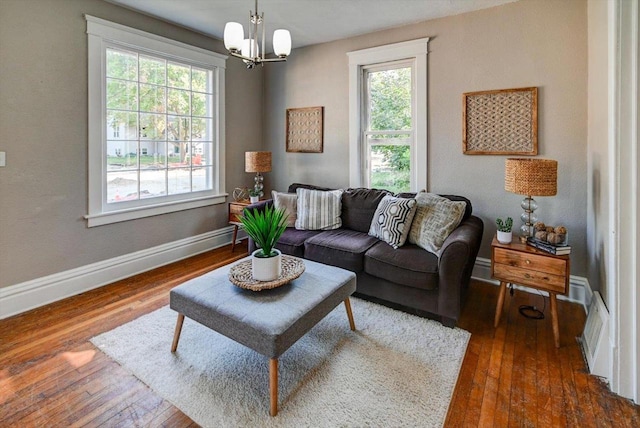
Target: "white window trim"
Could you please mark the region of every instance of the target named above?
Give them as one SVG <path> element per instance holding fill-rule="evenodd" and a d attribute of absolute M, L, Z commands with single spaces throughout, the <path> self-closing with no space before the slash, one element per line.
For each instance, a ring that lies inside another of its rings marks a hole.
<path fill-rule="evenodd" d="M 87 23 L 88 45 L 88 185 L 88 215 L 84 216 L 89 227 L 125 221 L 222 203 L 226 202 L 225 181 L 225 84 L 226 56 L 139 30 L 91 16 L 85 15 Z M 214 165 L 214 189 L 203 196 L 199 193 L 178 201 L 164 201 L 139 207 L 116 210 L 105 210 L 105 196 L 106 189 L 103 182 L 105 164 L 104 159 L 104 139 L 106 135 L 105 107 L 103 99 L 106 88 L 104 53 L 106 47 L 113 43 L 144 50 L 206 67 L 215 67 L 215 86 L 214 91 L 217 95 L 214 100 L 217 112 L 214 142 L 214 154 L 216 161 Z"/>
<path fill-rule="evenodd" d="M 356 51 L 348 52 L 349 62 L 349 182 L 351 187 L 362 187 L 366 181 L 364 176 L 365 166 L 363 133 L 365 124 L 361 122 L 364 104 L 362 87 L 363 83 L 362 72 L 363 67 L 385 62 L 404 60 L 413 60 L 415 64 L 415 88 L 416 94 L 414 102 L 415 132 L 415 148 L 412 152 L 412 165 L 416 165 L 411 172 L 411 191 L 416 191 L 427 188 L 427 58 L 429 37 L 410 41 L 375 47 Z"/>

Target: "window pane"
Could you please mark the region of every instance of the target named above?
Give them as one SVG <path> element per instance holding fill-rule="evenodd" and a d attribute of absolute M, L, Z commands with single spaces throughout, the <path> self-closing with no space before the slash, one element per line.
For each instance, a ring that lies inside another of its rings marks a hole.
<path fill-rule="evenodd" d="M 213 167 L 201 167 L 199 168 L 194 168 L 192 174 L 193 183 L 193 187 L 192 191 L 197 191 L 210 190 L 214 187 L 212 186 L 213 180 L 212 181 L 213 173 Z"/>
<path fill-rule="evenodd" d="M 140 58 L 140 82 L 158 85 L 165 85 L 166 79 L 165 80 L 166 61 L 157 58 L 153 58 L 141 55 Z"/>
<path fill-rule="evenodd" d="M 140 114 L 140 139 L 151 140 L 164 140 L 165 136 L 166 116 L 159 114 Z"/>
<path fill-rule="evenodd" d="M 127 80 L 136 81 L 138 74 L 138 63 L 137 54 L 120 50 L 107 49 L 106 56 L 106 68 L 107 76 Z"/>
<path fill-rule="evenodd" d="M 116 109 L 134 111 L 138 110 L 138 85 L 134 82 L 129 82 L 121 80 L 107 79 L 106 95 L 107 101 L 107 108 L 112 109 Z"/>
<path fill-rule="evenodd" d="M 124 170 L 129 169 L 129 170 L 138 168 L 138 159 L 137 157 L 138 141 L 114 141 L 112 140 L 107 142 L 107 170 L 110 171 Z"/>
<path fill-rule="evenodd" d="M 209 85 L 210 79 L 209 77 L 211 73 L 210 71 L 196 68 L 192 68 L 192 90 L 194 91 L 210 93 L 212 92 Z"/>
<path fill-rule="evenodd" d="M 138 189 L 138 171 L 120 171 L 116 172 L 107 172 L 107 203 L 127 201 L 138 199 L 137 195 Z"/>
<path fill-rule="evenodd" d="M 190 127 L 191 120 L 189 117 L 173 116 L 168 116 L 167 130 L 168 132 L 168 140 L 179 141 L 188 141 L 190 138 L 191 125 Z"/>
<path fill-rule="evenodd" d="M 209 166 L 213 165 L 213 143 L 198 143 L 194 142 L 192 145 L 192 166 Z"/>
<path fill-rule="evenodd" d="M 211 119 L 207 119 L 193 118 L 192 123 L 192 141 L 212 141 L 212 131 L 213 123 Z"/>
<path fill-rule="evenodd" d="M 123 112 L 121 111 L 107 110 L 107 116 L 106 120 L 107 134 L 107 139 L 137 140 L 138 136 L 138 114 L 136 113 Z"/>
<path fill-rule="evenodd" d="M 156 170 L 145 170 L 140 172 L 140 197 L 141 199 L 153 197 L 157 197 L 166 195 L 166 169 L 158 169 Z"/>
<path fill-rule="evenodd" d="M 142 141 L 140 144 L 140 169 L 154 169 L 166 167 L 166 151 L 167 143 L 163 142 L 149 141 Z"/>
<path fill-rule="evenodd" d="M 173 114 L 190 115 L 191 111 L 190 106 L 190 92 L 185 90 L 168 89 L 167 104 L 168 102 L 168 113 Z"/>
<path fill-rule="evenodd" d="M 168 86 L 178 88 L 186 89 L 190 89 L 190 66 L 184 66 L 169 62 L 167 65 L 167 70 Z"/>
<path fill-rule="evenodd" d="M 165 113 L 165 88 L 153 85 L 140 84 L 140 111 L 146 112 Z"/>
<path fill-rule="evenodd" d="M 211 111 L 209 107 L 209 102 L 208 102 L 211 97 L 210 95 L 198 93 L 192 93 L 192 115 L 195 116 L 207 117 L 211 117 Z"/>
<path fill-rule="evenodd" d="M 370 187 L 387 189 L 396 193 L 401 192 L 409 191 L 410 187 L 410 146 L 386 145 L 377 145 L 371 147 L 369 156 L 370 162 Z"/>
<path fill-rule="evenodd" d="M 368 108 L 369 112 L 369 130 L 398 130 L 411 129 L 412 125 L 411 116 L 412 118 L 411 97 L 412 92 L 411 75 L 411 67 L 372 72 L 368 73 L 369 104 Z"/>
<path fill-rule="evenodd" d="M 168 169 L 168 194 L 175 194 L 191 192 L 191 168 L 177 168 L 175 169 Z"/>
<path fill-rule="evenodd" d="M 191 164 L 190 163 L 188 155 L 189 151 L 188 149 L 189 143 L 187 142 L 168 142 L 168 167 L 176 167 L 183 166 Z"/>

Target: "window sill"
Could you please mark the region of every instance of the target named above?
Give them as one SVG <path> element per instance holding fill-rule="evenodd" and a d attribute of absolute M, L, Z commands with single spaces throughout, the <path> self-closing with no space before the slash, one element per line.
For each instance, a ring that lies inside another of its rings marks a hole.
<path fill-rule="evenodd" d="M 87 226 L 92 227 L 121 222 L 164 214 L 212 205 L 226 203 L 226 193 L 221 195 L 211 196 L 194 200 L 176 202 L 143 207 L 139 207 L 123 210 L 90 214 L 83 217 L 87 220 Z"/>

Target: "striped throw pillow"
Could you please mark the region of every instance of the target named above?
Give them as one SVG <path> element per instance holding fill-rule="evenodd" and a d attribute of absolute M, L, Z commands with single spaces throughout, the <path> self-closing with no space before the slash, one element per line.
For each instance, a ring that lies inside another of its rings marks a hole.
<path fill-rule="evenodd" d="M 342 227 L 341 212 L 341 197 L 344 190 L 322 191 L 299 188 L 296 190 L 297 196 L 297 218 L 295 224 L 295 228 L 301 230 L 330 230 Z"/>
<path fill-rule="evenodd" d="M 381 200 L 374 214 L 368 234 L 384 241 L 396 249 L 403 245 L 406 241 L 416 209 L 416 200 L 407 198 L 399 198 L 387 195 Z"/>

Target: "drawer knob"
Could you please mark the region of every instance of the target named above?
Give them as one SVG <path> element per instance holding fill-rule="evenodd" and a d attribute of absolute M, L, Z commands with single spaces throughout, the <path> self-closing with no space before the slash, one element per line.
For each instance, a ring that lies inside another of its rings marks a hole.
<path fill-rule="evenodd" d="M 526 259 L 525 262 L 526 264 L 530 264 L 532 262 L 530 260 Z"/>
<path fill-rule="evenodd" d="M 524 277 L 528 279 L 532 277 L 531 276 L 529 273 L 525 273 L 524 276 Z"/>

